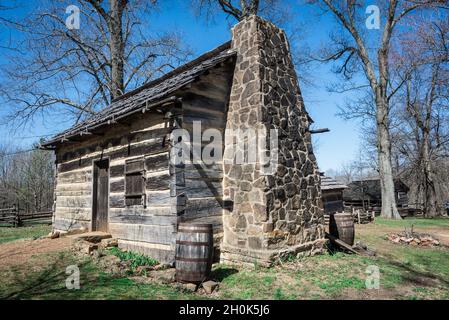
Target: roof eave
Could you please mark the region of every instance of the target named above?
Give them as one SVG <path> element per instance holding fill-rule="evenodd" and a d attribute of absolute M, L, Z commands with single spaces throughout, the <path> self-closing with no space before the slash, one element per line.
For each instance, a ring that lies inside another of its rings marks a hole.
<path fill-rule="evenodd" d="M 87 133 L 91 130 L 95 130 L 114 123 L 111 121 L 105 121 L 86 127 L 87 132 L 82 131 L 56 138 L 42 144 L 38 147 L 44 150 L 54 150 L 57 146 L 78 136 L 83 136 L 83 133 Z M 150 111 L 156 107 L 167 106 L 172 103 L 181 102 L 181 98 L 176 96 L 172 96 L 155 102 L 150 105 L 147 105 L 142 108 L 133 109 L 128 112 L 113 119 L 110 119 L 116 122 L 139 112 Z"/>

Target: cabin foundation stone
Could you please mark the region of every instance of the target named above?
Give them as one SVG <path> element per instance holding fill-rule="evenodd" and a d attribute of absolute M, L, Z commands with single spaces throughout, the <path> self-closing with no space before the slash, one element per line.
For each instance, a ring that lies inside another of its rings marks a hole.
<path fill-rule="evenodd" d="M 225 202 L 232 204 L 224 210 L 223 219 L 224 236 L 221 248 L 221 261 L 227 263 L 242 263 L 264 265 L 272 265 L 277 259 L 293 254 L 315 254 L 321 252 L 324 242 L 324 220 L 321 202 L 320 177 L 312 147 L 309 129 L 310 119 L 305 109 L 291 57 L 288 41 L 284 32 L 272 24 L 256 16 L 252 16 L 237 24 L 233 29 L 232 48 L 236 50 L 237 56 L 227 118 L 226 129 L 228 133 L 225 137 L 223 194 Z M 277 153 L 277 170 L 268 174 L 263 169 L 259 158 L 255 163 L 241 164 L 235 162 L 238 138 L 235 133 L 239 130 L 263 130 L 277 129 L 278 137 L 278 150 L 270 150 Z"/>

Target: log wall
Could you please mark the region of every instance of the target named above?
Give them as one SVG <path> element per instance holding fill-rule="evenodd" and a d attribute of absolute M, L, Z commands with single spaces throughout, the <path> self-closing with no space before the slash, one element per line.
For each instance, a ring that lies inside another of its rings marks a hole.
<path fill-rule="evenodd" d="M 104 136 L 93 137 L 84 142 L 67 143 L 57 150 L 57 174 L 55 194 L 55 211 L 53 225 L 55 230 L 64 232 L 76 229 L 92 230 L 92 200 L 93 178 L 92 172 L 94 161 L 104 158 L 109 158 L 109 205 L 108 214 L 109 232 L 119 239 L 119 246 L 125 248 L 146 253 L 162 261 L 172 261 L 174 257 L 174 246 L 177 218 L 171 207 L 170 192 L 169 153 L 169 145 L 168 141 L 170 130 L 169 123 L 162 114 L 149 113 L 136 119 L 129 125 L 116 125 L 110 128 Z M 125 206 L 125 162 L 129 159 L 144 157 L 145 169 L 145 205 L 131 206 Z"/>
<path fill-rule="evenodd" d="M 232 64 L 224 64 L 212 70 L 200 78 L 192 85 L 176 93 L 177 97 L 182 97 L 182 105 L 178 104 L 163 109 L 162 113 L 146 113 L 131 119 L 126 119 L 128 123 L 110 125 L 104 135 L 91 136 L 85 142 L 66 142 L 56 150 L 57 158 L 57 179 L 55 197 L 54 229 L 63 232 L 76 229 L 92 230 L 92 213 L 93 165 L 96 160 L 109 158 L 109 189 L 108 218 L 109 232 L 119 239 L 119 247 L 147 254 L 161 261 L 170 263 L 174 262 L 175 245 L 177 226 L 179 222 L 190 222 L 213 223 L 216 235 L 222 233 L 222 213 L 223 209 L 222 184 L 223 170 L 221 161 L 208 166 L 201 162 L 197 163 L 188 162 L 178 166 L 173 165 L 171 160 L 172 152 L 170 134 L 174 128 L 187 129 L 192 134 L 193 121 L 201 121 L 202 131 L 212 128 L 219 129 L 224 137 L 228 99 L 232 76 Z M 127 206 L 125 199 L 125 161 L 143 156 L 145 165 L 145 205 Z M 217 141 L 218 145 L 223 148 L 222 141 Z M 203 146 L 210 143 L 204 141 Z"/>
<path fill-rule="evenodd" d="M 202 154 L 206 145 L 213 146 L 222 153 L 224 149 L 224 138 L 226 123 L 226 118 L 233 71 L 233 65 L 229 64 L 213 70 L 206 76 L 201 78 L 190 88 L 183 97 L 182 110 L 179 120 L 182 127 L 190 133 L 192 151 L 200 146 Z M 215 234 L 222 234 L 223 230 L 222 224 L 223 204 L 223 164 L 221 158 L 218 162 L 208 165 L 202 161 L 188 162 L 182 167 L 177 169 L 177 193 L 182 194 L 184 198 L 181 202 L 185 205 L 180 209 L 180 222 L 201 223 L 213 223 Z M 204 141 L 199 145 L 193 141 L 193 122 L 200 122 L 202 135 L 206 130 L 213 128 L 219 130 L 222 137 L 221 141 Z M 214 244 L 219 245 L 219 241 Z"/>

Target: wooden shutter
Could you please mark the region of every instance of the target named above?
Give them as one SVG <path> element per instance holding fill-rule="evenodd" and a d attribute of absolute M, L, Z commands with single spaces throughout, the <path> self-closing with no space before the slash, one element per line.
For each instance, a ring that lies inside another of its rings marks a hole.
<path fill-rule="evenodd" d="M 145 175 L 144 162 L 143 158 L 139 158 L 126 161 L 125 166 L 125 202 L 127 206 L 138 205 L 145 205 Z"/>

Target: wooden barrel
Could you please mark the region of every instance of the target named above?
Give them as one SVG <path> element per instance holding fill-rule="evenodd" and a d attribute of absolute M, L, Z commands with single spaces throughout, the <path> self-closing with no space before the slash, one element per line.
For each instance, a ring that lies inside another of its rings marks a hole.
<path fill-rule="evenodd" d="M 354 226 L 354 220 L 352 214 L 348 213 L 337 213 L 330 215 L 329 226 L 329 231 L 331 235 L 339 239 L 352 246 L 354 243 L 354 237 L 355 233 Z"/>
<path fill-rule="evenodd" d="M 181 223 L 178 227 L 175 262 L 176 266 L 176 280 L 180 282 L 195 283 L 200 283 L 207 279 L 210 273 L 213 259 L 213 224 L 197 224 Z"/>

